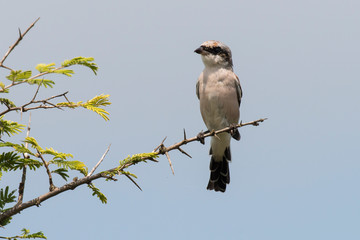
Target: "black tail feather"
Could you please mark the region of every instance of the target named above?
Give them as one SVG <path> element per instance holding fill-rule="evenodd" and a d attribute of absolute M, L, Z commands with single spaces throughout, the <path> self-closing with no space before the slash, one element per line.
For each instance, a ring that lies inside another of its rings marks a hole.
<path fill-rule="evenodd" d="M 230 148 L 226 148 L 222 161 L 215 161 L 213 157 L 211 157 L 210 168 L 210 177 L 209 182 L 207 188 L 209 190 L 213 190 L 223 192 L 225 192 L 226 188 L 226 184 L 230 184 L 230 180 L 229 161 L 231 159 L 230 150 Z"/>

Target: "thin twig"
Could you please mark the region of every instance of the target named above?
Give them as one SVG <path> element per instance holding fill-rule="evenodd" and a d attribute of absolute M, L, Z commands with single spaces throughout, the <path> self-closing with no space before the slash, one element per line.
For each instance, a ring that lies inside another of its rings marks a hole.
<path fill-rule="evenodd" d="M 263 122 L 268 119 L 267 118 L 264 118 L 245 123 L 242 123 L 242 122 L 236 125 L 227 127 L 216 131 L 205 132 L 205 133 L 202 138 L 208 138 L 206 137 L 216 136 L 221 133 L 226 132 L 230 132 L 231 130 L 239 128 L 250 125 L 257 126 L 258 126 L 260 122 Z M 162 148 L 158 148 L 157 151 L 158 154 L 166 154 L 166 152 L 168 152 L 176 149 L 176 150 L 183 145 L 195 141 L 200 141 L 200 140 L 197 136 L 187 139 L 185 139 L 179 142 L 168 147 L 163 146 Z"/>
<path fill-rule="evenodd" d="M 43 78 L 42 80 L 38 86 L 36 91 L 31 101 L 30 102 L 30 103 L 34 102 L 38 93 L 42 83 L 43 83 Z"/>
<path fill-rule="evenodd" d="M 3 64 L 6 59 L 9 55 L 20 42 L 23 38 L 36 23 L 40 18 L 40 17 L 34 21 L 28 28 L 25 32 L 21 34 L 20 29 L 19 30 L 19 37 L 15 43 L 11 46 L 10 47 L 9 49 L 5 54 L 0 62 L 0 67 L 3 67 Z"/>
<path fill-rule="evenodd" d="M 48 109 L 57 108 L 61 110 L 63 110 L 63 109 L 55 104 L 51 103 L 50 100 L 54 100 L 52 99 L 63 97 L 67 99 L 66 95 L 68 92 L 68 91 L 61 94 L 56 95 L 48 98 L 46 99 L 34 101 L 37 94 L 38 90 L 37 90 L 32 100 L 25 104 L 21 106 L 17 107 L 9 108 L 6 110 L 0 113 L 0 116 L 7 114 L 8 112 L 15 111 L 21 111 L 21 113 L 26 112 L 31 110 L 40 109 Z M 40 104 L 40 105 L 33 107 L 26 107 L 33 104 Z M 64 107 L 71 108 L 71 106 L 61 106 Z M 44 104 L 52 105 L 50 106 L 48 106 Z"/>
<path fill-rule="evenodd" d="M 91 176 L 94 172 L 104 159 L 108 152 L 110 148 L 111 144 L 109 144 L 109 145 L 105 152 L 102 156 L 100 160 L 98 162 L 93 168 L 87 176 Z"/>
<path fill-rule="evenodd" d="M 46 169 L 47 175 L 48 173 L 49 181 L 49 191 L 51 192 L 55 190 L 56 188 L 54 184 L 53 183 L 52 176 L 48 166 L 48 164 L 44 159 L 42 155 L 39 150 L 37 150 L 38 156 L 42 161 Z"/>
<path fill-rule="evenodd" d="M 243 127 L 249 125 L 258 126 L 260 122 L 267 120 L 267 118 L 262 118 L 264 119 L 260 119 L 253 121 L 245 123 L 240 122 L 239 124 L 230 126 L 216 131 L 213 130 L 204 132 L 201 138 L 198 137 L 198 136 L 187 139 L 186 136 L 185 129 L 184 132 L 184 139 L 181 141 L 168 147 L 165 147 L 164 144 L 165 138 L 158 147 L 155 148 L 153 152 L 156 152 L 157 154 L 166 155 L 167 158 L 173 174 L 174 174 L 174 170 L 170 159 L 169 152 L 173 150 L 177 150 L 191 158 L 191 156 L 182 149 L 180 147 L 194 141 L 198 141 L 200 142 L 204 141 L 205 138 L 213 136 L 219 138 L 218 134 L 225 132 L 229 132 L 234 130 L 235 129 Z"/>
<path fill-rule="evenodd" d="M 28 166 L 24 165 L 22 175 L 21 181 L 19 185 L 19 191 L 18 189 L 19 194 L 17 204 L 15 205 L 18 205 L 22 203 L 23 202 L 23 198 L 25 185 L 26 177 L 27 167 Z M 30 136 L 31 124 L 31 112 L 29 115 L 29 120 L 27 128 L 27 132 L 26 137 L 28 137 Z M 28 157 L 28 155 L 27 154 L 23 154 L 24 159 L 27 159 Z M 28 142 L 25 143 L 25 148 L 28 148 Z"/>

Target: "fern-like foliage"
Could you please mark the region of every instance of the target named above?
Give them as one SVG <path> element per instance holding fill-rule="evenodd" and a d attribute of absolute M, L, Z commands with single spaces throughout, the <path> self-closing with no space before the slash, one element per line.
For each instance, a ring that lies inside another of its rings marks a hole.
<path fill-rule="evenodd" d="M 30 144 L 31 147 L 41 152 L 43 149 L 40 147 L 35 138 L 31 137 L 26 137 L 24 141 L 26 143 Z"/>
<path fill-rule="evenodd" d="M 47 239 L 43 232 L 29 233 L 31 232 L 27 229 L 23 228 L 21 231 L 22 233 L 21 235 L 10 237 L 0 237 L 1 238 L 10 240 L 27 239 Z"/>
<path fill-rule="evenodd" d="M 10 147 L 14 148 L 15 151 L 19 153 L 33 155 L 31 156 L 36 156 L 35 154 L 28 149 L 22 144 L 17 144 L 9 142 L 0 142 L 0 147 Z"/>
<path fill-rule="evenodd" d="M 33 84 L 44 86 L 46 88 L 48 87 L 53 88 L 53 87 L 55 84 L 55 82 L 51 80 L 47 79 L 31 79 L 27 80 L 27 84 L 28 82 L 31 85 L 35 85 Z"/>
<path fill-rule="evenodd" d="M 0 210 L 1 212 L 4 208 L 6 204 L 11 203 L 16 201 L 15 198 L 16 198 L 15 194 L 16 190 L 11 190 L 13 191 L 9 192 L 9 186 L 6 186 L 5 189 L 1 188 L 0 191 Z"/>
<path fill-rule="evenodd" d="M 4 120 L 3 117 L 5 116 L 0 116 L 0 138 L 3 134 L 7 134 L 10 137 L 12 135 L 20 133 L 23 129 L 24 129 L 25 125 L 19 124 L 19 123 L 8 120 Z"/>
<path fill-rule="evenodd" d="M 99 189 L 95 187 L 93 183 L 89 183 L 91 184 L 88 184 L 88 187 L 93 191 L 92 196 L 97 196 L 101 202 L 105 204 L 107 203 L 107 199 L 105 195 L 102 193 L 101 193 Z"/>
<path fill-rule="evenodd" d="M 90 57 L 83 57 L 79 56 L 81 57 L 76 57 L 70 60 L 66 60 L 62 63 L 62 67 L 68 67 L 74 65 L 82 65 L 87 67 L 91 69 L 96 76 L 98 68 L 98 67 L 96 63 L 92 62 L 94 61 L 94 58 Z"/>
<path fill-rule="evenodd" d="M 152 152 L 150 153 L 144 153 L 132 155 L 131 157 L 129 156 L 125 159 L 120 161 L 119 164 L 120 167 L 128 168 L 127 167 L 129 164 L 134 165 L 140 162 L 145 162 L 148 160 L 153 160 L 159 157 L 157 153 L 152 153 Z"/>
<path fill-rule="evenodd" d="M 4 105 L 8 108 L 13 108 L 17 106 L 13 103 L 13 102 L 8 99 L 4 98 L 0 98 L 0 104 Z"/>
<path fill-rule="evenodd" d="M 69 177 L 68 173 L 67 175 L 68 171 L 68 170 L 64 168 L 59 168 L 57 169 L 52 171 L 52 173 L 58 174 L 61 178 L 62 177 L 66 182 Z"/>
<path fill-rule="evenodd" d="M 87 167 L 86 166 L 83 162 L 79 161 L 68 161 L 60 159 L 56 160 L 51 160 L 50 159 L 49 164 L 54 164 L 61 168 L 66 169 L 76 170 L 83 174 L 85 176 L 87 175 L 88 171 Z M 60 173 L 58 172 L 57 172 L 58 174 Z"/>
<path fill-rule="evenodd" d="M 5 84 L 2 82 L 0 82 L 0 86 L 1 90 L 0 92 L 3 93 L 8 93 L 9 91 L 9 90 L 5 88 Z"/>
<path fill-rule="evenodd" d="M 73 155 L 72 154 L 59 152 L 55 150 L 52 148 L 47 148 L 44 150 L 39 151 L 43 154 L 51 155 L 53 156 L 53 160 L 66 160 L 68 158 L 73 158 Z"/>
<path fill-rule="evenodd" d="M 10 152 L 3 152 L 0 156 L 0 181 L 2 177 L 2 172 L 6 172 L 11 170 L 12 169 L 14 165 L 16 165 L 19 158 L 21 158 L 16 154 L 18 153 Z"/>
<path fill-rule="evenodd" d="M 15 171 L 19 169 L 23 169 L 26 165 L 31 170 L 35 170 L 39 168 L 43 165 L 43 163 L 37 160 L 28 158 L 23 158 L 18 155 L 18 153 L 14 152 L 5 152 L 0 155 L 0 179 L 1 181 L 2 172 Z"/>
<path fill-rule="evenodd" d="M 6 76 L 7 79 L 13 82 L 18 82 L 23 81 L 31 77 L 32 73 L 32 71 L 26 71 L 18 70 L 16 71 L 12 71 L 11 70 L 10 75 Z"/>
<path fill-rule="evenodd" d="M 157 153 L 150 152 L 152 153 L 145 153 L 137 154 L 130 156 L 129 156 L 123 160 L 120 161 L 118 167 L 117 167 L 111 171 L 105 171 L 101 173 L 105 174 L 110 177 L 114 177 L 116 175 L 122 174 L 130 176 L 137 178 L 137 176 L 129 172 L 123 170 L 132 165 L 134 165 L 140 162 L 147 162 L 147 160 L 154 160 L 159 157 Z"/>
<path fill-rule="evenodd" d="M 58 103 L 57 106 L 62 107 L 66 107 L 73 108 L 82 107 L 92 111 L 96 113 L 101 116 L 104 120 L 108 121 L 109 119 L 108 115 L 110 114 L 102 107 L 105 107 L 111 104 L 109 100 L 109 95 L 106 95 L 102 94 L 98 96 L 96 96 L 92 99 L 87 101 L 85 103 L 81 101 L 76 103 L 72 102 L 66 102 Z"/>

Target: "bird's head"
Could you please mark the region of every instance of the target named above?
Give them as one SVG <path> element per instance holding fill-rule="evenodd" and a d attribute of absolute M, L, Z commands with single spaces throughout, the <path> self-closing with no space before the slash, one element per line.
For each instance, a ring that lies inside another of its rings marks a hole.
<path fill-rule="evenodd" d="M 232 60 L 232 56 L 230 48 L 224 44 L 219 41 L 211 40 L 205 42 L 201 44 L 202 45 L 193 52 L 200 54 L 202 58 L 202 60 L 205 66 L 210 67 L 219 67 L 232 68 L 233 65 Z"/>

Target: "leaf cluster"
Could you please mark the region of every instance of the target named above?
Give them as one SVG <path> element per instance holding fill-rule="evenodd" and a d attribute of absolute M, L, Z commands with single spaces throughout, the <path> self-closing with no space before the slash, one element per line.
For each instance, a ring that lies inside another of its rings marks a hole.
<path fill-rule="evenodd" d="M 19 123 L 8 120 L 4 120 L 3 117 L 5 116 L 0 116 L 0 137 L 5 134 L 7 134 L 9 137 L 15 134 L 17 134 L 21 132 L 24 129 L 25 125 L 19 124 Z"/>
<path fill-rule="evenodd" d="M 31 232 L 27 229 L 23 228 L 21 231 L 22 233 L 21 235 L 10 237 L 0 237 L 1 238 L 7 239 L 9 240 L 26 239 L 47 239 L 45 235 L 44 235 L 42 231 L 34 233 L 29 233 Z"/>
<path fill-rule="evenodd" d="M 76 108 L 81 107 L 92 111 L 96 113 L 101 116 L 104 120 L 108 121 L 109 119 L 108 115 L 110 114 L 102 107 L 105 107 L 111 104 L 109 100 L 109 95 L 106 95 L 102 94 L 98 96 L 96 96 L 92 99 L 85 102 L 80 101 L 76 103 L 72 102 L 62 102 L 57 104 L 57 106 L 62 107 Z"/>

